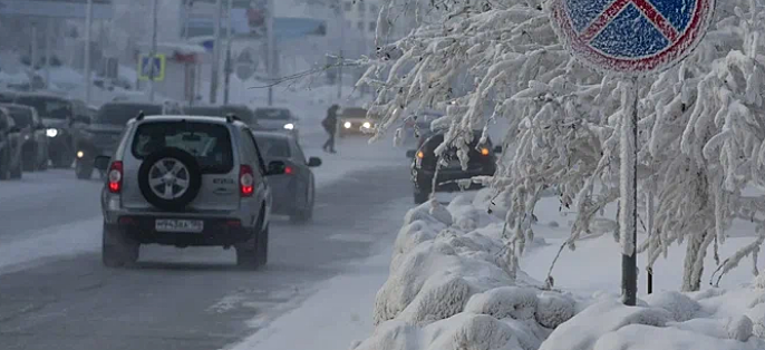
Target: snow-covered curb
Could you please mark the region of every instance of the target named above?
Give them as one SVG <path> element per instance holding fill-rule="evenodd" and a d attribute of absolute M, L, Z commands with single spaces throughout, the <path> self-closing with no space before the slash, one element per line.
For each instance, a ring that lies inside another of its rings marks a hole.
<path fill-rule="evenodd" d="M 577 310 L 577 302 L 569 295 L 541 290 L 541 284 L 521 272 L 514 279 L 503 267 L 502 220 L 487 213 L 486 207 L 489 191 L 481 191 L 472 199 L 465 195 L 458 196 L 446 208 L 432 201 L 410 210 L 394 246 L 389 278 L 378 293 L 375 304 L 374 319 L 377 328 L 371 337 L 353 346 L 356 350 L 394 349 L 398 350 L 429 349 L 519 349 L 528 350 L 537 349 L 555 327 L 572 317 Z"/>
<path fill-rule="evenodd" d="M 480 191 L 473 199 L 461 194 L 446 207 L 436 203 L 426 203 L 409 211 L 394 245 L 388 280 L 378 292 L 374 308 L 375 332 L 365 340 L 351 346 L 355 350 L 479 349 L 484 350 L 688 350 L 765 350 L 765 276 L 761 275 L 754 283 L 735 289 L 710 289 L 696 293 L 660 292 L 644 298 L 638 307 L 626 307 L 613 295 L 601 293 L 586 297 L 542 289 L 541 284 L 520 271 L 514 279 L 504 268 L 501 219 L 487 213 L 488 191 Z M 537 239 L 531 246 L 538 246 L 545 241 Z"/>

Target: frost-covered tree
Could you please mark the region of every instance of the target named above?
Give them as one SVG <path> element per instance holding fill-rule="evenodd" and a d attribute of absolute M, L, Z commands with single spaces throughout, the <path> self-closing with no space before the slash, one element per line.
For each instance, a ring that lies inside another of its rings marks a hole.
<path fill-rule="evenodd" d="M 593 72 L 576 62 L 561 46 L 551 24 L 545 1 L 539 0 L 418 0 L 389 0 L 385 6 L 390 15 L 409 4 L 418 10 L 419 28 L 393 45 L 381 46 L 361 84 L 376 86 L 378 95 L 369 113 L 381 119 L 381 134 L 407 116 L 425 108 L 440 107 L 448 114 L 433 125 L 447 128 L 444 145 L 436 150 L 438 156 L 450 146 L 459 148 L 458 156 L 465 158 L 473 129 L 489 129 L 499 117 L 510 122 L 504 141 L 505 151 L 494 177 L 474 179 L 494 186 L 509 209 L 506 217 L 509 271 L 514 271 L 527 241 L 533 237 L 533 209 L 545 190 L 554 189 L 560 196 L 561 206 L 575 209 L 576 217 L 568 244 L 572 250 L 577 239 L 592 232 L 593 219 L 602 214 L 605 206 L 619 201 L 619 133 L 632 83 Z M 764 31 L 763 0 L 720 1 L 715 24 L 697 52 L 682 64 L 655 77 L 639 80 L 639 181 L 646 204 L 640 219 L 650 227 L 651 239 L 639 248 L 648 254 L 649 267 L 672 243 L 688 241 L 683 290 L 698 290 L 707 247 L 724 242 L 725 231 L 734 219 L 743 218 L 763 224 L 757 214 L 765 212 L 765 201 L 745 194 L 746 185 L 763 185 L 765 125 L 763 64 L 761 35 Z M 727 271 L 748 254 L 757 253 L 764 237 L 762 233 L 757 240 L 727 261 L 722 269 Z"/>

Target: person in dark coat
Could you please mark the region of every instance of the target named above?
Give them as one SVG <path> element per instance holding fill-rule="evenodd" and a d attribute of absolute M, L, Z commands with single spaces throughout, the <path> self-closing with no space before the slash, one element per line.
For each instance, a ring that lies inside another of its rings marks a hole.
<path fill-rule="evenodd" d="M 327 117 L 322 121 L 322 125 L 326 131 L 329 135 L 328 139 L 323 146 L 324 151 L 332 153 L 336 153 L 335 148 L 335 136 L 337 129 L 337 121 L 338 123 L 337 113 L 340 107 L 335 104 L 330 107 L 327 112 Z"/>

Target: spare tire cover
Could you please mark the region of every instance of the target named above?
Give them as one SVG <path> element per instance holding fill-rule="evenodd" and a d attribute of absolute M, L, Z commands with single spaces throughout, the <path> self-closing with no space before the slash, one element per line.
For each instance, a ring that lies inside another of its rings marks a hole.
<path fill-rule="evenodd" d="M 138 176 L 139 189 L 147 201 L 158 208 L 171 211 L 181 211 L 197 197 L 201 184 L 201 174 L 199 165 L 195 157 L 186 151 L 176 148 L 164 148 L 152 153 L 145 158 L 139 169 Z"/>

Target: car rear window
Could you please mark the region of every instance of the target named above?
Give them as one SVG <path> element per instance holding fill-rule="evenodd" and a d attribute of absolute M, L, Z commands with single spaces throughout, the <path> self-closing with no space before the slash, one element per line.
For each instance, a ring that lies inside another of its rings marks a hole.
<path fill-rule="evenodd" d="M 63 120 L 72 116 L 73 111 L 71 102 L 61 98 L 41 96 L 18 96 L 13 103 L 34 107 L 42 118 L 60 119 Z"/>
<path fill-rule="evenodd" d="M 282 158 L 291 158 L 290 146 L 288 141 L 284 138 L 268 136 L 260 136 L 256 134 L 255 137 L 257 144 L 262 156 L 267 159 Z"/>
<path fill-rule="evenodd" d="M 100 108 L 93 123 L 98 124 L 125 125 L 130 119 L 137 117 L 140 112 L 143 111 L 145 115 L 158 115 L 162 114 L 162 107 L 158 105 L 148 104 L 106 104 Z"/>
<path fill-rule="evenodd" d="M 132 153 L 137 159 L 141 159 L 158 150 L 167 147 L 179 148 L 196 157 L 203 174 L 222 174 L 230 172 L 233 167 L 233 154 L 230 135 L 228 130 L 225 126 L 216 124 L 181 121 L 177 122 L 150 122 L 140 125 L 137 130 L 132 145 Z"/>
<path fill-rule="evenodd" d="M 259 108 L 255 110 L 255 117 L 258 119 L 264 119 L 285 120 L 290 119 L 291 116 L 289 110 L 285 109 L 271 108 Z"/>
<path fill-rule="evenodd" d="M 7 108 L 16 125 L 21 128 L 25 128 L 33 125 L 33 116 L 30 110 L 26 108 L 23 108 L 10 106 L 5 108 Z"/>

